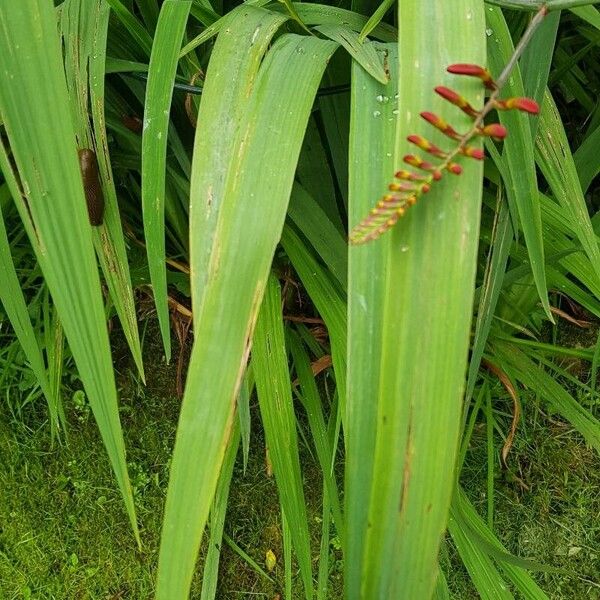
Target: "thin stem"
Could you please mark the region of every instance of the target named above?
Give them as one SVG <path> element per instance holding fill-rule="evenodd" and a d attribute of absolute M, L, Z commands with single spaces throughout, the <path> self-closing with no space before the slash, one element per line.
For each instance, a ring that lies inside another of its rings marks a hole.
<path fill-rule="evenodd" d="M 551 0 L 547 2 L 527 0 L 486 0 L 486 3 L 517 10 L 536 11 L 544 7 L 550 12 L 552 11 L 588 5 L 597 4 L 600 0 Z"/>
<path fill-rule="evenodd" d="M 445 170 L 455 157 L 461 153 L 471 139 L 476 135 L 483 124 L 486 116 L 494 107 L 497 99 L 510 74 L 541 22 L 548 13 L 545 4 L 538 11 L 531 21 L 523 36 L 517 45 L 511 58 L 498 77 L 495 81 L 495 87 L 484 106 L 475 119 L 471 128 L 467 133 L 460 138 L 459 143 L 448 155 L 444 161 L 440 166 L 440 170 Z"/>
<path fill-rule="evenodd" d="M 548 13 L 547 5 L 543 5 L 532 19 L 528 27 L 517 45 L 511 58 L 497 79 L 496 84 L 498 88 L 502 88 L 509 76 L 512 70 L 521 56 L 527 45 L 533 36 L 536 30 Z"/>

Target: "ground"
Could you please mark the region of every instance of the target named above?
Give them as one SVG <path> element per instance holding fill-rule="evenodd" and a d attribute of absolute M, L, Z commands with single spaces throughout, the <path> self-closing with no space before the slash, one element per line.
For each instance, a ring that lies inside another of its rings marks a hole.
<path fill-rule="evenodd" d="M 156 327 L 150 327 L 145 338 L 145 355 L 149 380 L 146 389 L 140 384 L 122 350 L 115 351 L 122 408 L 121 415 L 144 547 L 140 553 L 136 547 L 93 418 L 79 394 L 65 402 L 69 426 L 69 443 L 51 447 L 44 403 L 28 404 L 17 419 L 3 402 L 0 411 L 0 600 L 26 598 L 45 600 L 141 600 L 152 597 L 163 504 L 179 406 L 175 391 L 175 368 L 154 357 L 161 356 Z M 567 424 L 544 412 L 544 407 L 533 397 L 524 400 L 524 415 L 505 471 L 498 469 L 495 485 L 494 528 L 510 552 L 569 570 L 576 575 L 537 573 L 536 578 L 552 599 L 600 598 L 600 473 L 597 456 Z M 275 483 L 266 473 L 264 443 L 254 406 L 253 436 L 248 469 L 244 475 L 238 456 L 225 531 L 230 538 L 264 569 L 267 549 L 273 551 L 278 560 L 270 581 L 261 575 L 228 544 L 223 545 L 218 599 L 262 598 L 273 600 L 282 593 L 283 579 L 280 518 Z M 461 481 L 482 515 L 486 515 L 486 425 L 477 425 Z M 308 451 L 302 458 L 309 515 L 315 537 L 312 544 L 317 556 L 321 495 L 319 471 Z M 450 568 L 447 577 L 454 599 L 478 598 L 451 545 L 447 544 Z M 331 547 L 331 599 L 341 598 L 341 561 L 334 541 Z M 191 598 L 199 599 L 200 570 L 194 582 Z"/>

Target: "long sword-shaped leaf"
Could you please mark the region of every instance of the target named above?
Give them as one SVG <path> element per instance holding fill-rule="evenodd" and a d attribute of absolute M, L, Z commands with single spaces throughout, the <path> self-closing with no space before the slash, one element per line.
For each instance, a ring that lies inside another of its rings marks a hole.
<path fill-rule="evenodd" d="M 26 222 L 37 257 L 63 324 L 64 329 L 121 490 L 132 525 L 137 537 L 137 529 L 133 499 L 126 468 L 125 453 L 117 406 L 117 398 L 100 285 L 84 198 L 71 115 L 64 110 L 69 104 L 53 3 L 45 0 L 28 0 L 18 3 L 7 3 L 0 12 L 0 111 L 5 124 L 26 199 L 17 201 L 22 220 Z"/>
<path fill-rule="evenodd" d="M 54 440 L 59 424 L 57 402 L 47 376 L 42 353 L 33 328 L 27 306 L 14 265 L 2 212 L 0 208 L 0 299 L 19 342 L 42 391 L 47 401 L 50 415 L 51 439 Z M 4 164 L 4 160 L 0 159 L 0 165 Z M 4 152 L 2 148 L 1 153 L 4 159 Z"/>
<path fill-rule="evenodd" d="M 377 408 L 371 400 L 379 396 L 380 362 L 384 324 L 376 315 L 384 300 L 386 262 L 389 252 L 390 236 L 383 236 L 378 242 L 350 251 L 348 289 L 348 388 L 345 429 L 346 436 L 345 499 L 347 538 L 345 561 L 345 580 L 348 598 L 359 599 L 366 540 L 365 535 L 368 522 L 369 485 L 373 475 L 375 443 L 377 432 Z M 389 86 L 382 86 L 355 64 L 352 73 L 352 104 L 349 154 L 352 158 L 349 190 L 351 223 L 360 220 L 388 182 L 389 174 L 394 172 L 395 113 L 398 109 L 393 101 L 380 109 L 375 99 L 383 94 L 394 97 L 397 92 L 398 57 L 396 44 L 379 47 L 381 53 L 386 53 L 391 72 Z M 376 110 L 380 112 L 379 118 L 372 117 Z"/>
<path fill-rule="evenodd" d="M 170 361 L 171 350 L 167 293 L 167 278 L 165 256 L 165 235 L 164 216 L 167 140 L 171 99 L 180 46 L 188 15 L 191 2 L 187 0 L 166 0 L 161 9 L 149 65 L 142 145 L 142 204 L 148 261 L 154 296 L 166 357 Z"/>
<path fill-rule="evenodd" d="M 596 278 L 600 281 L 600 252 L 597 239 L 592 226 L 573 157 L 570 150 L 562 121 L 550 92 L 546 90 L 540 118 L 539 134 L 536 140 L 536 161 L 549 184 L 556 199 L 563 208 L 574 228 L 574 232 L 590 260 L 596 274 Z"/>
<path fill-rule="evenodd" d="M 281 295 L 279 283 L 274 275 L 270 275 L 261 309 L 257 321 L 253 347 L 253 363 L 260 409 L 270 459 L 272 463 L 283 513 L 290 528 L 291 538 L 297 557 L 307 600 L 312 599 L 313 591 L 310 543 L 298 448 L 298 438 L 296 430 L 296 419 L 294 411 L 281 310 Z"/>
<path fill-rule="evenodd" d="M 216 233 L 216 225 L 224 195 L 227 175 L 235 160 L 236 139 L 249 101 L 249 91 L 253 88 L 261 60 L 274 34 L 287 17 L 251 7 L 238 8 L 235 25 L 223 30 L 217 40 L 208 70 L 198 115 L 198 126 L 194 147 L 194 162 L 191 178 L 190 243 L 193 314 L 199 314 L 201 300 L 208 275 L 208 265 Z M 235 12 L 230 14 L 229 19 L 235 18 Z"/>
<path fill-rule="evenodd" d="M 103 225 L 93 229 L 93 239 L 108 289 L 138 369 L 143 379 L 144 374 L 134 301 L 114 181 L 110 165 L 104 115 L 104 98 L 106 46 L 110 8 L 103 0 L 68 0 L 62 5 L 60 26 L 65 50 L 65 70 L 77 138 L 80 148 L 95 149 L 105 202 Z M 94 136 L 90 133 L 89 105 L 92 112 L 94 124 Z"/>
<path fill-rule="evenodd" d="M 123 328 L 124 334 L 141 377 L 145 379 L 135 306 L 125 242 L 118 206 L 114 179 L 110 162 L 104 110 L 105 104 L 105 69 L 110 8 L 104 0 L 97 0 L 91 3 L 84 0 L 83 8 L 93 21 L 93 38 L 89 60 L 90 102 L 99 169 L 104 181 L 104 191 L 107 205 L 105 209 L 105 227 L 99 230 L 99 234 L 95 239 L 96 249 L 110 293 Z"/>
<path fill-rule="evenodd" d="M 216 225 L 205 286 L 195 316 L 195 338 L 172 463 L 160 552 L 157 594 L 159 600 L 181 600 L 187 597 L 198 549 L 217 481 L 233 417 L 235 396 L 245 367 L 249 345 L 276 244 L 280 237 L 297 161 L 310 110 L 325 66 L 337 45 L 332 42 L 289 34 L 279 38 L 265 58 L 253 89 L 244 88 L 250 95 L 235 146 L 236 160 L 227 172 L 220 212 Z M 249 7 L 243 7 L 230 27 L 234 31 L 244 23 Z M 215 106 L 211 119 L 222 119 L 229 106 Z M 227 60 L 209 66 L 216 72 L 230 72 Z M 192 199 L 192 210 L 203 211 L 203 206 Z M 196 254 L 196 268 L 207 262 Z M 266 31 L 257 29 L 254 44 Z M 232 81 L 221 79 L 222 92 Z M 204 161 L 205 157 L 195 153 L 193 162 Z"/>
<path fill-rule="evenodd" d="M 350 271 L 349 376 L 354 378 L 354 385 L 349 385 L 346 431 L 348 457 L 347 488 L 347 548 L 356 545 L 347 568 L 347 598 L 430 598 L 436 585 L 438 547 L 445 528 L 452 489 L 470 325 L 477 251 L 482 175 L 481 165 L 468 163 L 460 177 L 445 180 L 402 219 L 388 237 L 374 242 L 375 248 L 359 247 L 351 250 Z M 420 110 L 428 110 L 446 115 L 463 131 L 468 126 L 455 111 L 450 115 L 431 91 L 434 86 L 449 83 L 480 107 L 484 96 L 479 86 L 449 78 L 444 69 L 450 62 L 484 63 L 484 5 L 471 0 L 448 3 L 411 1 L 399 3 L 398 127 L 396 131 L 395 166 L 407 151 L 406 134 L 432 135 L 419 119 Z M 357 215 L 354 205 L 367 179 L 371 201 L 386 190 L 379 169 L 373 169 L 362 145 L 377 156 L 381 137 L 390 133 L 364 124 L 385 117 L 375 105 L 376 94 L 355 69 L 353 84 L 354 108 L 352 131 L 354 164 L 351 172 L 352 226 Z M 360 312 L 371 322 L 381 319 L 385 327 L 373 326 L 373 337 L 357 323 Z M 393 175 L 393 166 L 386 163 L 388 181 Z M 377 279 L 377 285 L 365 282 L 366 274 Z"/>
<path fill-rule="evenodd" d="M 519 111 L 509 111 L 499 116 L 510 133 L 504 144 L 503 155 L 506 165 L 503 174 L 512 212 L 514 205 L 518 213 L 529 255 L 529 260 L 539 297 L 546 312 L 551 320 L 544 267 L 544 254 L 541 217 L 539 205 L 534 200 L 538 194 L 531 130 L 528 117 Z M 493 74 L 498 75 L 509 60 L 514 50 L 509 30 L 501 10 L 489 7 L 485 14 L 489 28 L 493 32 L 488 41 L 488 61 Z M 523 96 L 524 92 L 520 72 L 517 65 L 508 81 L 504 92 L 508 96 Z"/>

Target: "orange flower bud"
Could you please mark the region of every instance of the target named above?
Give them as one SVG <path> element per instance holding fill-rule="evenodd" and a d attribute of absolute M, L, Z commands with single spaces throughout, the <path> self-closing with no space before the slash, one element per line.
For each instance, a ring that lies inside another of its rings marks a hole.
<path fill-rule="evenodd" d="M 489 71 L 483 67 L 473 64 L 452 64 L 446 70 L 451 73 L 456 74 L 477 77 L 482 81 L 486 88 L 493 90 L 497 87 Z"/>
<path fill-rule="evenodd" d="M 394 192 L 411 191 L 415 191 L 415 187 L 409 183 L 391 183 L 388 187 L 389 190 Z"/>
<path fill-rule="evenodd" d="M 485 126 L 478 131 L 482 135 L 491 137 L 497 140 L 501 140 L 505 138 L 507 134 L 506 128 L 500 124 L 494 123 L 489 125 Z"/>
<path fill-rule="evenodd" d="M 411 181 L 421 181 L 425 180 L 425 177 L 412 172 L 407 170 L 400 170 L 395 173 L 395 178 L 400 179 Z"/>
<path fill-rule="evenodd" d="M 532 99 L 524 97 L 517 97 L 513 98 L 510 98 L 506 100 L 497 100 L 494 104 L 496 109 L 503 110 L 517 109 L 528 113 L 537 115 L 540 109 L 538 104 Z"/>
<path fill-rule="evenodd" d="M 423 160 L 419 157 L 414 155 L 407 155 L 403 157 L 403 161 L 412 166 L 426 171 L 434 171 L 435 169 L 434 165 L 428 162 Z"/>
<path fill-rule="evenodd" d="M 485 152 L 481 149 L 468 146 L 464 146 L 466 147 L 461 148 L 461 153 L 462 155 L 474 158 L 478 160 L 483 160 L 485 157 Z"/>
<path fill-rule="evenodd" d="M 465 98 L 456 92 L 444 86 L 436 86 L 435 90 L 440 96 L 461 109 L 465 113 L 474 118 L 479 114 L 468 102 Z"/>
<path fill-rule="evenodd" d="M 430 112 L 420 112 L 420 116 L 447 136 L 452 139 L 457 140 L 461 137 L 445 120 L 438 116 Z"/>
<path fill-rule="evenodd" d="M 418 147 L 431 154 L 441 158 L 444 158 L 448 155 L 438 147 L 430 142 L 425 138 L 421 136 L 417 135 L 409 135 L 407 138 L 408 141 L 418 146 Z"/>

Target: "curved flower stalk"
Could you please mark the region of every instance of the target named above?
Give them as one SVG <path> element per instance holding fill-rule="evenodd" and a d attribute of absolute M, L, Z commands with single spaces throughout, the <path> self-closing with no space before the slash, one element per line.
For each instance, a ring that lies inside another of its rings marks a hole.
<path fill-rule="evenodd" d="M 503 100 L 498 99 L 501 86 L 492 77 L 487 69 L 478 65 L 468 64 L 452 64 L 446 70 L 453 74 L 478 78 L 486 89 L 490 91 L 490 95 L 482 110 L 478 111 L 461 95 L 452 89 L 442 86 L 437 86 L 434 91 L 447 101 L 460 109 L 472 119 L 472 125 L 466 133 L 459 133 L 441 117 L 431 112 L 420 112 L 421 117 L 455 143 L 451 149 L 445 151 L 421 135 L 408 135 L 407 140 L 432 157 L 427 160 L 416 154 L 406 154 L 402 160 L 414 170 L 399 169 L 394 176 L 397 181 L 392 182 L 388 187 L 389 192 L 382 197 L 370 212 L 352 231 L 349 238 L 351 244 L 361 244 L 375 239 L 392 227 L 421 196 L 429 191 L 434 183 L 442 179 L 445 173 L 460 175 L 464 169 L 458 162 L 463 157 L 479 160 L 485 159 L 484 151 L 470 143 L 479 137 L 490 137 L 499 141 L 507 136 L 507 129 L 499 123 L 484 124 L 484 119 L 491 110 L 519 110 L 532 114 L 539 114 L 539 105 L 530 98 L 516 97 Z"/>
<path fill-rule="evenodd" d="M 432 185 L 447 172 L 459 176 L 463 171 L 458 161 L 465 157 L 483 161 L 485 156 L 482 149 L 469 144 L 475 139 L 481 136 L 503 141 L 507 134 L 507 129 L 498 123 L 484 124 L 485 118 L 491 110 L 519 110 L 532 114 L 539 114 L 539 106 L 533 99 L 517 97 L 500 100 L 499 95 L 512 70 L 537 28 L 548 13 L 547 5 L 542 5 L 531 21 L 508 63 L 495 81 L 487 69 L 479 65 L 459 63 L 451 65 L 446 69 L 453 74 L 478 78 L 489 93 L 489 97 L 480 111 L 471 106 L 465 98 L 455 91 L 444 86 L 436 86 L 435 92 L 468 115 L 472 120 L 472 127 L 463 134 L 459 133 L 441 117 L 431 112 L 421 112 L 420 116 L 454 142 L 453 148 L 446 150 L 440 148 L 422 136 L 409 134 L 407 140 L 431 156 L 430 161 L 413 154 L 404 155 L 403 162 L 419 171 L 403 169 L 397 171 L 394 176 L 396 180 L 388 186 L 389 193 L 383 196 L 364 219 L 356 225 L 350 233 L 349 240 L 351 244 L 358 245 L 375 239 L 391 228 L 422 195 L 430 191 Z"/>

